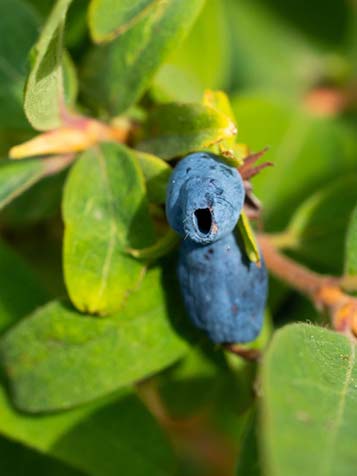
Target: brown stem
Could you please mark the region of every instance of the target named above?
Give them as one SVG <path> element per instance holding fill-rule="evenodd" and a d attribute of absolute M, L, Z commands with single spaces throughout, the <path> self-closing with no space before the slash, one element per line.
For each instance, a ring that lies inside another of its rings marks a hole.
<path fill-rule="evenodd" d="M 335 277 L 316 273 L 297 263 L 292 259 L 284 255 L 278 250 L 274 244 L 274 239 L 264 233 L 257 236 L 265 261 L 266 265 L 270 272 L 279 279 L 287 283 L 295 289 L 308 296 L 314 303 L 317 308 L 327 312 L 335 329 L 345 333 L 350 336 L 357 336 L 357 299 L 344 293 L 340 287 L 340 279 Z"/>
<path fill-rule="evenodd" d="M 323 286 L 329 283 L 335 282 L 336 278 L 321 275 L 312 271 L 297 263 L 292 259 L 284 255 L 275 247 L 272 239 L 267 235 L 261 234 L 263 235 L 258 235 L 258 240 L 262 250 L 266 265 L 276 277 L 282 280 L 301 292 L 311 297 L 313 297 L 317 290 Z"/>

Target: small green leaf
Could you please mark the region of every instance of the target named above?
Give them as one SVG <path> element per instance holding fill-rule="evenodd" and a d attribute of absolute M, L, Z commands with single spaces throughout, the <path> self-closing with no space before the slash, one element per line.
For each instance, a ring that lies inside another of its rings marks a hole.
<path fill-rule="evenodd" d="M 206 90 L 203 97 L 203 104 L 217 110 L 231 119 L 234 124 L 236 124 L 236 118 L 229 99 L 226 93 L 220 91 Z"/>
<path fill-rule="evenodd" d="M 0 220 L 3 225 L 7 228 L 18 229 L 23 228 L 36 224 L 56 215 L 58 216 L 61 206 L 62 195 L 66 172 L 63 172 L 55 175 L 42 178 L 29 188 L 20 190 L 22 193 L 11 201 L 4 209 L 1 209 Z M 0 176 L 1 174 L 1 164 L 0 166 Z"/>
<path fill-rule="evenodd" d="M 29 125 L 24 114 L 22 104 L 22 99 L 27 70 L 28 55 L 31 48 L 36 39 L 39 23 L 38 19 L 34 11 L 26 2 L 19 0 L 1 0 L 0 5 L 0 65 L 0 124 L 2 128 L 15 129 L 28 129 Z"/>
<path fill-rule="evenodd" d="M 330 272 L 341 272 L 343 267 L 343 252 L 346 233 L 351 214 L 357 202 L 357 174 L 350 175 L 339 178 L 316 192 L 301 205 L 293 217 L 287 230 L 287 246 L 292 249 L 302 257 L 315 265 L 322 267 Z"/>
<path fill-rule="evenodd" d="M 277 331 L 263 362 L 262 373 L 263 446 L 265 459 L 266 476 L 295 476 L 315 474 L 321 476 L 354 476 L 357 465 L 357 457 L 354 438 L 357 421 L 356 405 L 357 391 L 356 385 L 357 379 L 356 346 L 344 336 L 322 328 L 304 324 L 294 324 Z"/>
<path fill-rule="evenodd" d="M 40 309 L 7 333 L 1 342 L 2 361 L 9 377 L 16 405 L 23 410 L 33 412 L 41 412 L 69 408 L 107 394 L 119 388 L 137 381 L 168 366 L 185 354 L 188 345 L 174 330 L 182 317 L 182 308 L 178 306 L 168 309 L 166 302 L 167 296 L 162 284 L 162 273 L 156 268 L 148 273 L 139 290 L 131 295 L 122 311 L 108 318 L 96 318 L 81 314 L 66 303 L 55 301 Z"/>
<path fill-rule="evenodd" d="M 48 130 L 57 127 L 61 124 L 61 113 L 65 103 L 64 94 L 64 84 L 62 63 L 63 53 L 63 38 L 64 26 L 67 12 L 72 0 L 57 0 L 50 15 L 45 24 L 39 39 L 32 53 L 33 58 L 32 63 L 32 67 L 27 82 L 25 92 L 24 107 L 26 115 L 33 127 L 39 130 Z"/>
<path fill-rule="evenodd" d="M 141 249 L 128 249 L 129 253 L 136 258 L 144 260 L 155 260 L 164 256 L 174 249 L 179 243 L 180 239 L 176 232 L 171 229 L 169 229 L 166 234 L 159 238 L 156 243 L 149 247 Z"/>
<path fill-rule="evenodd" d="M 166 191 L 169 178 L 172 172 L 171 166 L 161 159 L 153 155 L 142 152 L 136 151 L 136 156 L 145 178 L 149 202 L 161 204 L 166 202 Z"/>
<path fill-rule="evenodd" d="M 38 278 L 24 261 L 8 246 L 3 242 L 0 241 L 0 287 L 1 291 L 0 296 L 0 334 L 20 319 L 47 301 L 49 297 L 40 283 Z"/>
<path fill-rule="evenodd" d="M 357 208 L 355 208 L 352 215 L 349 225 L 346 243 L 345 270 L 346 275 L 357 275 Z"/>
<path fill-rule="evenodd" d="M 1 161 L 0 166 L 0 210 L 26 190 L 42 178 L 45 168 L 44 161 L 37 159 L 31 159 L 18 162 L 11 161 L 9 160 Z"/>
<path fill-rule="evenodd" d="M 244 246 L 245 253 L 246 253 L 249 260 L 255 263 L 260 263 L 260 255 L 259 248 L 252 229 L 248 218 L 244 211 L 242 210 L 237 226 L 239 234 L 242 239 Z"/>
<path fill-rule="evenodd" d="M 118 474 L 126 474 L 132 476 L 145 476 L 149 475 L 166 476 L 174 473 L 174 463 L 172 451 L 163 432 L 149 412 L 133 391 L 126 389 L 113 397 L 69 411 L 48 415 L 29 415 L 16 411 L 8 399 L 4 389 L 0 386 L 0 432 L 10 438 L 59 460 L 90 476 L 118 476 Z"/>
<path fill-rule="evenodd" d="M 90 313 L 109 314 L 116 311 L 121 307 L 129 292 L 137 287 L 145 271 L 145 266 L 127 253 L 128 248 L 145 248 L 154 242 L 154 235 L 148 211 L 144 181 L 134 155 L 128 148 L 115 143 L 104 143 L 94 149 L 89 150 L 80 157 L 72 169 L 65 187 L 63 207 L 63 213 L 65 225 L 64 250 L 64 268 L 66 285 L 72 301 L 78 309 Z"/>
<path fill-rule="evenodd" d="M 139 149 L 159 156 L 165 159 L 171 159 L 192 152 L 208 148 L 236 134 L 236 128 L 232 121 L 225 115 L 208 106 L 197 104 L 169 103 L 158 106 L 149 116 L 145 128 L 145 135 L 143 139 L 138 145 Z"/>
<path fill-rule="evenodd" d="M 95 47 L 88 55 L 82 71 L 82 84 L 83 96 L 91 106 L 102 111 L 106 110 L 112 117 L 126 110 L 138 100 L 149 86 L 155 73 L 170 52 L 175 49 L 190 29 L 205 0 L 171 0 L 166 2 L 157 1 L 146 16 L 142 18 L 128 31 L 107 45 Z M 118 2 L 117 10 L 124 2 Z M 126 0 L 125 4 L 130 4 Z"/>
<path fill-rule="evenodd" d="M 18 161 L 4 160 L 0 162 L 0 210 L 6 206 L 40 180 L 48 175 L 52 175 L 56 170 L 61 171 L 67 164 L 60 158 L 49 159 L 34 159 Z"/>
<path fill-rule="evenodd" d="M 153 7 L 157 7 L 161 0 L 126 0 L 118 2 L 115 0 L 92 0 L 89 9 L 89 23 L 91 35 L 94 41 L 98 43 L 112 40 L 124 33 L 131 28 L 144 17 L 150 13 Z"/>

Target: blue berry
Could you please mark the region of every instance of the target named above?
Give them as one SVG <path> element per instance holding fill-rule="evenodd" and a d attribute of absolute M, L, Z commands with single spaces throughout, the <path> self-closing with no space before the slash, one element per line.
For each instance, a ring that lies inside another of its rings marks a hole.
<path fill-rule="evenodd" d="M 225 164 L 216 155 L 205 153 L 195 153 L 187 156 L 178 163 L 172 174 L 168 188 L 166 207 L 166 212 L 169 223 L 179 234 L 196 242 L 204 244 L 213 242 L 233 231 L 243 206 L 245 194 L 242 178 L 236 169 Z"/>
<path fill-rule="evenodd" d="M 190 318 L 197 327 L 204 330 L 214 343 L 241 343 L 253 340 L 259 333 L 262 326 L 268 283 L 266 268 L 262 259 L 259 267 L 248 260 L 244 252 L 240 248 L 233 233 L 244 203 L 245 194 L 243 181 L 237 170 L 225 164 L 215 155 L 202 152 L 192 154 L 181 160 L 173 171 L 167 193 L 166 212 L 170 225 L 184 238 L 181 245 L 178 274 L 185 305 Z"/>
<path fill-rule="evenodd" d="M 260 267 L 248 260 L 237 244 L 234 234 L 232 233 L 209 245 L 202 246 L 189 240 L 183 241 L 180 252 L 178 275 L 186 309 L 195 326 L 206 331 L 212 341 L 216 343 L 240 343 L 252 341 L 259 333 L 262 325 L 267 292 L 267 274 L 263 260 Z"/>

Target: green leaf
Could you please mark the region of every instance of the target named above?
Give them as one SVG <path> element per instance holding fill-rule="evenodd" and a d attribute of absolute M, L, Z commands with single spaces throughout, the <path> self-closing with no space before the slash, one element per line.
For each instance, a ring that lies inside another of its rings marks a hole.
<path fill-rule="evenodd" d="M 169 228 L 167 232 L 158 239 L 156 243 L 146 248 L 140 249 L 128 249 L 128 252 L 133 256 L 139 259 L 146 260 L 155 260 L 164 256 L 170 252 L 179 244 L 180 240 L 179 235 L 170 228 Z"/>
<path fill-rule="evenodd" d="M 188 153 L 207 148 L 218 143 L 224 139 L 234 136 L 236 132 L 236 128 L 234 124 L 227 116 L 208 106 L 198 104 L 170 103 L 157 106 L 149 116 L 145 128 L 144 137 L 138 145 L 139 149 L 159 156 L 165 159 L 171 159 Z"/>
<path fill-rule="evenodd" d="M 206 88 L 214 89 L 227 87 L 227 83 L 229 79 L 231 44 L 231 36 L 227 26 L 227 20 L 226 3 L 221 0 L 210 0 L 205 2 L 204 6 L 187 38 L 169 57 L 165 63 L 160 69 L 154 79 L 154 85 L 155 95 L 165 95 L 170 101 L 200 101 L 203 93 Z"/>
<path fill-rule="evenodd" d="M 62 63 L 63 53 L 63 36 L 65 20 L 67 12 L 72 0 L 57 0 L 55 5 L 43 28 L 41 35 L 32 53 L 32 67 L 27 82 L 25 92 L 24 107 L 26 115 L 33 127 L 39 130 L 48 130 L 57 127 L 61 124 L 61 114 L 65 104 L 64 93 L 64 84 Z"/>
<path fill-rule="evenodd" d="M 145 178 L 149 202 L 161 204 L 166 202 L 166 192 L 168 181 L 172 171 L 171 166 L 158 157 L 138 151 L 136 151 L 136 156 Z"/>
<path fill-rule="evenodd" d="M 48 176 L 59 173 L 63 169 L 68 166 L 68 162 L 59 157 L 45 159 L 33 159 L 17 161 L 7 160 L 0 161 L 0 210 L 19 198 L 23 193 L 27 191 L 35 184 Z M 42 209 L 44 205 L 48 205 L 48 202 L 51 202 L 50 197 L 46 196 L 47 203 L 36 206 Z M 30 200 L 35 198 L 31 196 Z"/>
<path fill-rule="evenodd" d="M 357 208 L 355 208 L 352 215 L 349 225 L 346 243 L 345 270 L 346 275 L 357 275 Z"/>
<path fill-rule="evenodd" d="M 300 257 L 331 272 L 341 273 L 343 266 L 343 252 L 346 232 L 352 211 L 357 202 L 357 174 L 352 174 L 337 179 L 308 198 L 298 209 L 287 230 L 287 246 L 297 252 Z"/>
<path fill-rule="evenodd" d="M 8 160 L 0 162 L 0 210 L 42 178 L 46 171 L 46 161 L 39 159 L 34 159 L 30 160 L 27 160 L 16 162 Z"/>
<path fill-rule="evenodd" d="M 244 249 L 246 253 L 249 260 L 256 263 L 260 262 L 260 255 L 259 248 L 252 229 L 248 217 L 243 210 L 240 215 L 237 227 L 239 233 L 244 245 Z"/>
<path fill-rule="evenodd" d="M 3 209 L 1 209 L 0 220 L 3 225 L 7 228 L 18 229 L 27 227 L 43 221 L 59 213 L 61 204 L 63 186 L 66 174 L 66 171 L 50 176 L 40 177 L 41 180 L 33 184 L 30 188 L 18 190 L 12 194 L 10 203 Z M 21 193 L 15 199 L 15 195 L 21 191 Z M 1 175 L 1 164 L 0 166 L 0 177 Z M 16 165 L 21 163 L 17 161 Z M 45 160 L 41 159 L 42 163 Z"/>
<path fill-rule="evenodd" d="M 321 476 L 354 476 L 357 464 L 354 438 L 357 419 L 356 407 L 357 387 L 356 346 L 344 336 L 322 328 L 304 324 L 296 324 L 285 327 L 277 332 L 263 362 L 262 373 L 263 446 L 267 476 L 295 476 L 315 474 Z"/>
<path fill-rule="evenodd" d="M 94 41 L 100 43 L 100 42 L 111 41 L 134 26 L 143 18 L 149 14 L 153 8 L 157 6 L 160 0 L 126 0 L 119 2 L 112 0 L 92 0 L 89 9 L 89 23 L 91 35 Z"/>
<path fill-rule="evenodd" d="M 269 159 L 274 163 L 274 167 L 264 170 L 253 179 L 254 192 L 264 205 L 263 214 L 267 231 L 281 231 L 288 223 L 294 210 L 308 197 L 322 186 L 334 181 L 339 177 L 355 171 L 355 161 L 356 147 L 353 132 L 339 119 L 315 117 L 302 109 L 280 97 L 259 93 L 250 93 L 236 98 L 232 103 L 239 125 L 239 141 L 249 144 L 251 150 L 260 150 L 266 146 L 270 146 Z M 257 120 L 261 126 L 257 128 Z"/>
<path fill-rule="evenodd" d="M 173 461 L 172 452 L 162 431 L 151 415 L 133 392 L 126 390 L 114 397 L 70 411 L 44 416 L 32 416 L 16 411 L 8 400 L 4 390 L 0 386 L 0 409 L 2 417 L 0 423 L 0 432 L 12 439 L 54 457 L 91 476 L 116 476 L 121 473 L 130 476 L 146 476 L 150 474 L 161 476 L 173 475 Z"/>
<path fill-rule="evenodd" d="M 1 291 L 0 296 L 0 334 L 20 319 L 44 303 L 48 300 L 48 296 L 38 278 L 24 261 L 7 245 L 0 240 L 0 287 Z"/>
<path fill-rule="evenodd" d="M 203 4 L 204 0 L 172 0 L 168 2 L 155 2 L 155 8 L 150 8 L 150 13 L 138 21 L 134 27 L 109 44 L 102 46 L 95 47 L 87 57 L 83 70 L 83 93 L 89 104 L 96 109 L 105 110 L 111 115 L 116 115 L 126 110 L 138 100 L 149 86 L 153 76 L 168 54 L 179 44 L 191 27 Z"/>
<path fill-rule="evenodd" d="M 139 290 L 131 295 L 122 311 L 108 318 L 97 318 L 80 314 L 65 302 L 53 302 L 40 309 L 11 330 L 1 341 L 1 349 L 2 361 L 10 380 L 16 406 L 26 411 L 35 412 L 49 411 L 67 408 L 90 401 L 141 379 L 166 367 L 186 353 L 187 345 L 174 329 L 179 324 L 182 317 L 182 308 L 178 306 L 168 309 L 166 302 L 167 297 L 161 281 L 163 277 L 159 269 L 155 268 L 148 273 Z"/>
<path fill-rule="evenodd" d="M 0 126 L 12 129 L 28 129 L 29 125 L 23 112 L 22 103 L 22 96 L 26 78 L 28 55 L 31 48 L 36 39 L 39 22 L 32 8 L 23 1 L 19 0 L 1 0 L 0 5 L 0 35 L 1 39 L 0 46 Z"/>
<path fill-rule="evenodd" d="M 121 307 L 129 292 L 137 287 L 145 271 L 145 266 L 128 254 L 127 248 L 143 248 L 152 244 L 155 239 L 148 211 L 144 181 L 134 155 L 128 148 L 115 143 L 105 143 L 82 154 L 72 169 L 65 187 L 63 207 L 63 214 L 65 226 L 64 249 L 64 269 L 66 285 L 72 301 L 79 310 L 91 313 L 108 314 L 116 311 Z"/>

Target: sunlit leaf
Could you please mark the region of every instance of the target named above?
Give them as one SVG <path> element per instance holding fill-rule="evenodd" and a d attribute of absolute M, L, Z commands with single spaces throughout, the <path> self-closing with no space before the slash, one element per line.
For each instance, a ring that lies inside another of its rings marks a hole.
<path fill-rule="evenodd" d="M 136 260 L 127 253 L 127 248 L 143 248 L 152 244 L 154 237 L 147 206 L 144 181 L 134 155 L 128 148 L 115 143 L 105 143 L 84 153 L 78 160 L 72 169 L 65 187 L 63 209 L 65 227 L 64 248 L 64 268 L 66 285 L 72 301 L 79 310 L 92 313 L 107 314 L 117 311 L 123 304 L 129 292 L 135 289 L 141 280 L 145 271 L 145 265 Z"/>
<path fill-rule="evenodd" d="M 289 325 L 277 332 L 263 362 L 262 375 L 263 445 L 266 469 L 265 473 L 269 476 L 292 476 L 304 474 L 317 474 L 321 476 L 354 476 L 357 462 L 354 439 L 357 416 L 356 406 L 357 392 L 356 384 L 357 378 L 356 345 L 343 336 L 325 329 L 304 324 Z"/>
<path fill-rule="evenodd" d="M 144 378 L 166 367 L 185 354 L 187 347 L 186 343 L 175 330 L 182 318 L 182 308 L 178 306 L 168 309 L 166 303 L 166 293 L 161 283 L 162 277 L 160 270 L 156 268 L 149 272 L 139 289 L 129 297 L 123 310 L 108 318 L 97 318 L 81 314 L 67 303 L 55 301 L 40 309 L 14 328 L 1 340 L 1 350 L 2 360 L 11 382 L 11 386 L 16 404 L 21 409 L 32 412 L 56 410 L 71 407 L 89 401 Z"/>
<path fill-rule="evenodd" d="M 38 41 L 32 52 L 32 67 L 27 82 L 25 92 L 24 106 L 26 115 L 31 124 L 37 129 L 42 130 L 53 129 L 61 124 L 61 116 L 65 106 L 64 89 L 63 69 L 62 65 L 63 51 L 63 37 L 66 14 L 72 0 L 57 0 L 44 26 Z"/>
<path fill-rule="evenodd" d="M 97 42 L 111 41 L 131 28 L 144 17 L 150 13 L 153 8 L 163 0 L 126 0 L 118 2 L 114 0 L 92 0 L 89 9 L 89 24 L 92 37 Z"/>
<path fill-rule="evenodd" d="M 94 47 L 86 59 L 82 72 L 82 88 L 84 97 L 91 106 L 102 111 L 106 110 L 110 115 L 115 115 L 126 110 L 138 100 L 149 86 L 156 71 L 171 51 L 175 49 L 190 29 L 205 0 L 171 0 L 167 2 L 155 2 L 155 6 L 128 31 L 110 43 L 103 46 Z"/>
<path fill-rule="evenodd" d="M 173 103 L 170 103 L 157 106 L 149 116 L 145 128 L 145 136 L 142 141 L 138 144 L 138 148 L 143 151 L 152 153 L 166 159 L 171 159 L 195 151 L 205 149 L 225 139 L 235 135 L 236 131 L 235 125 L 227 116 L 208 106 L 197 104 Z"/>

